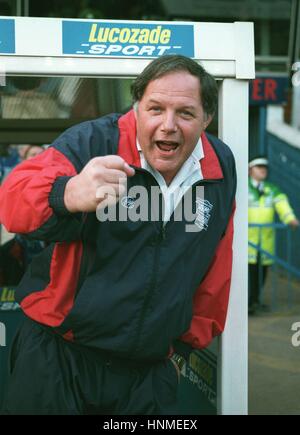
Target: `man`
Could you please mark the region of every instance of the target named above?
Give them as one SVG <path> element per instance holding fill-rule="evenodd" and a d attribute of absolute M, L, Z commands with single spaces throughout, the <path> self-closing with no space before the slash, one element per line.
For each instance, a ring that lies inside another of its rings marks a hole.
<path fill-rule="evenodd" d="M 275 211 L 283 223 L 289 225 L 293 228 L 297 228 L 299 223 L 289 203 L 287 196 L 281 192 L 279 188 L 266 180 L 268 175 L 268 159 L 264 156 L 258 156 L 249 161 L 249 207 L 248 212 L 249 224 L 273 224 L 275 221 Z M 264 285 L 267 275 L 268 268 L 273 264 L 273 259 L 264 253 L 260 253 L 257 249 L 250 245 L 248 251 L 249 273 L 249 314 L 252 315 L 258 310 L 268 309 L 260 303 L 260 285 Z M 275 231 L 270 227 L 261 228 L 255 227 L 249 227 L 249 240 L 252 244 L 260 246 L 267 253 L 274 256 L 275 246 Z"/>
<path fill-rule="evenodd" d="M 135 81 L 132 88 L 134 109 L 123 116 L 111 115 L 69 129 L 43 154 L 17 168 L 0 191 L 1 219 L 11 231 L 20 232 L 51 244 L 32 265 L 18 288 L 17 297 L 28 319 L 13 345 L 11 367 L 12 374 L 5 409 L 9 413 L 142 414 L 172 414 L 177 412 L 177 391 L 180 369 L 192 348 L 204 348 L 224 329 L 229 293 L 232 259 L 233 214 L 236 182 L 234 159 L 229 148 L 220 141 L 204 133 L 215 111 L 217 102 L 217 88 L 215 80 L 197 63 L 185 57 L 174 55 L 153 60 Z M 125 219 L 97 220 L 98 211 L 115 204 L 119 215 L 126 211 L 135 211 L 139 198 L 125 191 L 125 183 L 129 192 L 142 187 L 149 196 L 145 201 L 158 219 L 139 220 Z M 187 231 L 187 218 L 175 219 L 176 206 L 188 201 L 188 195 L 195 215 L 193 231 Z M 151 197 L 158 190 L 161 194 L 158 200 Z M 166 207 L 158 207 L 161 201 Z"/>

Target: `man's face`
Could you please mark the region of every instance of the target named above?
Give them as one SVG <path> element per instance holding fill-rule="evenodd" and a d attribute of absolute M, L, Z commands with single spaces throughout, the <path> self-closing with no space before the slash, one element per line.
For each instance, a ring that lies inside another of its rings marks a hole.
<path fill-rule="evenodd" d="M 198 78 L 185 71 L 168 74 L 149 83 L 138 105 L 136 113 L 137 127 L 137 137 L 145 157 L 149 164 L 155 169 L 160 172 L 165 179 L 167 184 L 170 184 L 175 175 L 194 150 L 201 134 L 212 118 L 205 115 L 200 98 L 200 84 Z"/>
<path fill-rule="evenodd" d="M 259 182 L 263 181 L 267 178 L 268 174 L 268 170 L 267 166 L 261 165 L 256 165 L 250 169 L 250 176 L 254 179 Z"/>

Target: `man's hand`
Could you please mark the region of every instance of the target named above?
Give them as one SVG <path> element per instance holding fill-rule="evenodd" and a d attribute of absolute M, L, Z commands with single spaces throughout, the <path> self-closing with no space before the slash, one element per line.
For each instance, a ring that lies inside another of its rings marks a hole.
<path fill-rule="evenodd" d="M 73 213 L 80 212 L 91 212 L 96 211 L 97 207 L 103 202 L 104 206 L 111 205 L 119 200 L 119 197 L 125 193 L 125 186 L 127 179 L 135 174 L 135 170 L 127 164 L 123 158 L 115 155 L 110 155 L 103 157 L 96 157 L 89 161 L 79 174 L 71 178 L 66 185 L 64 197 L 65 205 L 68 210 Z"/>

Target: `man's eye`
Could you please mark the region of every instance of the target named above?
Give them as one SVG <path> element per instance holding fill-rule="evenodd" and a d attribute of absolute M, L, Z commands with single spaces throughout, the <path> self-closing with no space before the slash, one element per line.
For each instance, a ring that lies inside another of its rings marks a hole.
<path fill-rule="evenodd" d="M 157 106 L 154 106 L 150 108 L 150 111 L 158 113 L 159 112 L 161 112 L 161 108 Z"/>
<path fill-rule="evenodd" d="M 187 118 L 189 118 L 193 117 L 193 114 L 191 112 L 187 111 L 181 111 L 181 115 Z"/>

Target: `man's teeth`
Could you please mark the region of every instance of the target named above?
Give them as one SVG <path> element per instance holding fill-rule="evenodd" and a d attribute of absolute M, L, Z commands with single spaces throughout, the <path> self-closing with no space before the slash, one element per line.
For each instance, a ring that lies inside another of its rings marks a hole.
<path fill-rule="evenodd" d="M 157 146 L 160 147 L 158 148 L 164 151 L 172 151 L 176 149 L 177 148 L 177 144 L 175 143 L 161 142 L 157 142 Z"/>

